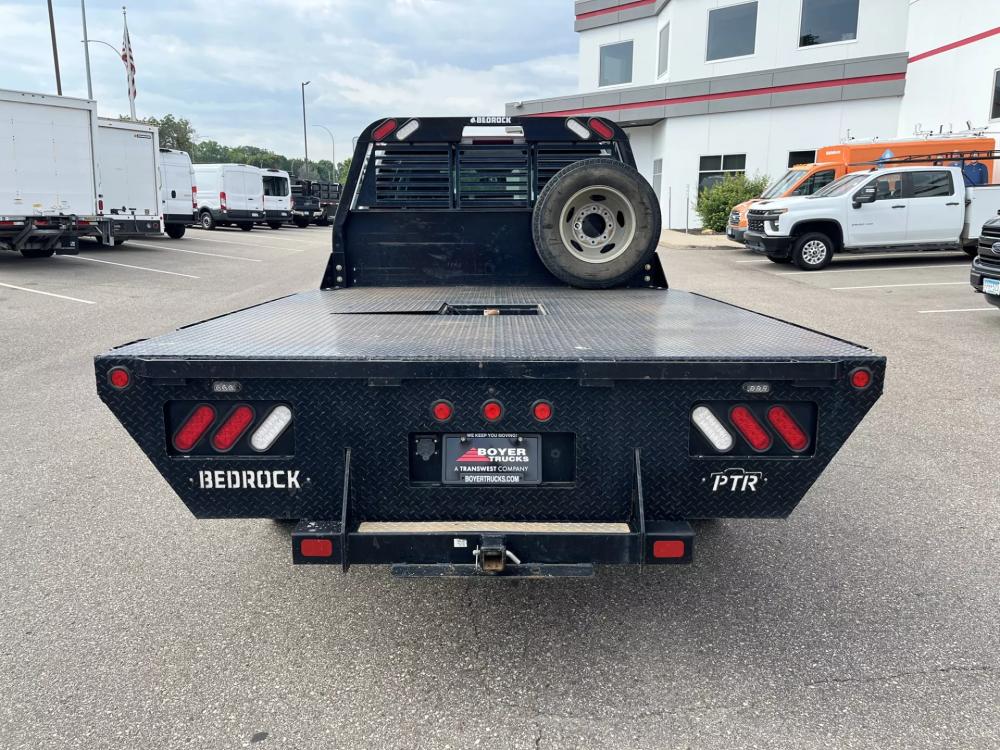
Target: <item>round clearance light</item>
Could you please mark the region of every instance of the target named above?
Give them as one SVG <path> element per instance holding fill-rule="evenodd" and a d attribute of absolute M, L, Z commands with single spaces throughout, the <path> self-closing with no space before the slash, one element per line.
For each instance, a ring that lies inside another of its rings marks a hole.
<path fill-rule="evenodd" d="M 553 417 L 553 408 L 550 402 L 539 400 L 534 403 L 532 407 L 532 413 L 535 419 L 540 422 L 547 422 Z"/>
<path fill-rule="evenodd" d="M 131 376 L 129 370 L 123 367 L 113 367 L 108 374 L 108 380 L 112 387 L 122 390 L 130 386 L 131 382 Z"/>
<path fill-rule="evenodd" d="M 871 371 L 866 368 L 857 368 L 850 373 L 849 378 L 851 385 L 858 390 L 863 390 L 868 388 L 871 384 L 873 379 Z"/>
<path fill-rule="evenodd" d="M 485 403 L 482 408 L 482 415 L 487 421 L 494 422 L 498 421 L 502 417 L 503 411 L 502 405 L 496 401 L 492 400 Z"/>
<path fill-rule="evenodd" d="M 454 407 L 449 401 L 443 400 L 439 400 L 432 405 L 431 410 L 434 419 L 442 423 L 450 421 L 454 414 Z"/>

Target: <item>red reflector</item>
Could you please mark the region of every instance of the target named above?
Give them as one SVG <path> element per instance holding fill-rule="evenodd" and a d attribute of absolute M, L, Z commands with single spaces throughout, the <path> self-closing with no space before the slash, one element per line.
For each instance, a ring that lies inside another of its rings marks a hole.
<path fill-rule="evenodd" d="M 485 419 L 489 421 L 494 422 L 501 418 L 503 411 L 502 405 L 496 401 L 487 401 L 482 408 L 482 413 Z"/>
<path fill-rule="evenodd" d="M 549 402 L 543 401 L 538 401 L 532 406 L 533 415 L 536 420 L 542 422 L 547 422 L 553 417 L 553 407 Z"/>
<path fill-rule="evenodd" d="M 393 119 L 389 119 L 384 122 L 377 128 L 373 131 L 372 138 L 376 141 L 381 141 L 395 130 L 397 126 L 397 122 Z"/>
<path fill-rule="evenodd" d="M 608 125 L 599 119 L 595 118 L 591 118 L 588 123 L 590 129 L 604 139 L 613 139 L 613 131 Z"/>
<path fill-rule="evenodd" d="M 125 368 L 121 367 L 116 367 L 109 370 L 108 378 L 111 385 L 115 388 L 120 390 L 126 388 L 130 385 L 131 379 L 129 371 Z"/>
<path fill-rule="evenodd" d="M 809 439 L 790 413 L 783 406 L 772 406 L 767 412 L 767 419 L 791 450 L 798 452 L 806 449 L 809 443 Z"/>
<path fill-rule="evenodd" d="M 443 400 L 435 402 L 432 406 L 432 414 L 437 421 L 446 422 L 452 418 L 454 411 L 452 404 L 450 402 Z"/>
<path fill-rule="evenodd" d="M 735 406 L 730 413 L 730 420 L 744 438 L 754 450 L 760 452 L 768 450 L 772 444 L 772 438 L 747 406 Z"/>
<path fill-rule="evenodd" d="M 333 554 L 333 544 L 331 540 L 327 539 L 303 539 L 300 543 L 300 552 L 303 557 L 331 557 Z"/>
<path fill-rule="evenodd" d="M 242 403 L 234 408 L 212 437 L 212 445 L 215 450 L 222 452 L 229 451 L 236 443 L 253 421 L 254 417 L 254 409 Z"/>
<path fill-rule="evenodd" d="M 860 390 L 866 389 L 871 385 L 872 379 L 872 374 L 867 368 L 859 368 L 852 371 L 850 375 L 850 381 L 852 386 Z"/>
<path fill-rule="evenodd" d="M 98 201 L 98 209 L 99 213 L 103 213 L 104 209 L 104 202 L 102 199 Z"/>
<path fill-rule="evenodd" d="M 178 451 L 187 452 L 194 448 L 215 420 L 216 414 L 214 408 L 208 405 L 202 404 L 195 409 L 177 432 L 173 440 L 174 446 Z"/>
<path fill-rule="evenodd" d="M 653 543 L 653 557 L 659 559 L 674 559 L 683 557 L 685 553 L 685 544 L 683 540 L 658 540 Z"/>

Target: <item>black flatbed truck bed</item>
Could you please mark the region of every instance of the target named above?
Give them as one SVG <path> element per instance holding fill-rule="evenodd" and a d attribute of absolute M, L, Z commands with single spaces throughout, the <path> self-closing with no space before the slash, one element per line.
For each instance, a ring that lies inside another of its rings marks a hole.
<path fill-rule="evenodd" d="M 383 263 L 396 242 L 378 244 L 366 235 L 369 253 L 336 240 L 350 211 L 338 213 L 333 254 L 324 288 L 285 297 L 112 350 L 96 359 L 99 393 L 196 517 L 263 517 L 300 520 L 293 536 L 293 561 L 308 564 L 384 563 L 403 575 L 462 575 L 492 570 L 503 575 L 579 575 L 599 563 L 671 563 L 691 561 L 694 519 L 725 517 L 785 517 L 791 512 L 881 393 L 885 360 L 864 347 L 693 293 L 666 289 L 659 269 L 647 269 L 639 287 L 596 291 L 567 288 L 538 273 L 492 285 L 478 283 L 393 285 L 393 281 L 428 275 L 420 267 Z M 207 437 L 191 449 L 178 449 L 177 432 L 206 404 L 222 423 L 242 404 L 253 407 L 253 430 L 279 405 L 294 415 L 289 429 L 266 451 L 252 448 L 249 428 L 232 448 L 220 452 Z M 500 437 L 532 453 L 524 484 L 458 485 L 451 476 L 454 446 L 497 444 Z M 727 422 L 733 446 L 719 452 L 692 423 L 693 410 L 702 405 L 724 421 L 736 406 L 748 410 L 771 436 L 767 448 L 755 447 Z M 778 405 L 807 432 L 807 445 L 790 446 L 768 420 Z M 421 246 L 421 255 L 447 258 L 454 250 L 446 235 L 439 246 Z M 359 279 L 382 275 L 382 285 L 352 285 L 345 266 Z M 130 375 L 126 388 L 116 387 L 111 373 L 122 368 Z M 484 413 L 487 402 L 499 404 L 501 417 L 491 422 Z M 449 419 L 440 421 L 433 408 L 448 403 Z M 542 401 L 552 410 L 544 421 L 534 409 Z M 381 266 L 365 268 L 365 257 L 378 257 Z M 853 378 L 860 371 L 868 375 L 863 388 Z M 503 254 L 527 253 L 504 243 Z M 475 272 L 457 279 L 479 283 Z"/>

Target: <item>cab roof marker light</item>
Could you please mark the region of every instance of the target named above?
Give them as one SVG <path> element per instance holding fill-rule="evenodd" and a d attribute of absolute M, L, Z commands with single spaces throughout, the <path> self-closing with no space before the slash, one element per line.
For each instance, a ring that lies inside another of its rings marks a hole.
<path fill-rule="evenodd" d="M 566 126 L 569 130 L 582 139 L 586 140 L 591 137 L 591 132 L 581 123 L 575 119 L 571 118 L 566 121 Z"/>
<path fill-rule="evenodd" d="M 252 449 L 259 452 L 265 452 L 269 450 L 292 422 L 292 411 L 288 406 L 280 405 L 275 407 L 251 436 L 250 443 Z"/>
<path fill-rule="evenodd" d="M 420 126 L 419 120 L 413 119 L 404 124 L 396 133 L 395 136 L 397 140 L 404 140 L 414 133 Z"/>
<path fill-rule="evenodd" d="M 734 439 L 732 435 L 715 415 L 706 406 L 699 406 L 692 411 L 692 421 L 701 433 L 718 452 L 725 453 L 731 450 L 734 444 Z"/>

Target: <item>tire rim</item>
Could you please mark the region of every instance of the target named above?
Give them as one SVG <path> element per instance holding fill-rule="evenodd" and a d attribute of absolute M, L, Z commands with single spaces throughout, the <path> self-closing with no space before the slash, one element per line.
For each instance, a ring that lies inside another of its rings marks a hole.
<path fill-rule="evenodd" d="M 203 228 L 210 228 L 211 224 L 211 220 L 210 216 L 206 214 L 202 218 L 202 224 Z"/>
<path fill-rule="evenodd" d="M 803 261 L 809 265 L 818 265 L 825 261 L 828 251 L 827 246 L 821 240 L 811 240 L 803 245 L 801 253 Z"/>
<path fill-rule="evenodd" d="M 560 223 L 560 236 L 564 246 L 572 256 L 585 262 L 597 264 L 607 263 L 621 256 L 629 247 L 635 235 L 636 221 L 634 208 L 621 192 L 608 186 L 599 185 L 586 188 L 577 192 L 563 206 Z"/>

